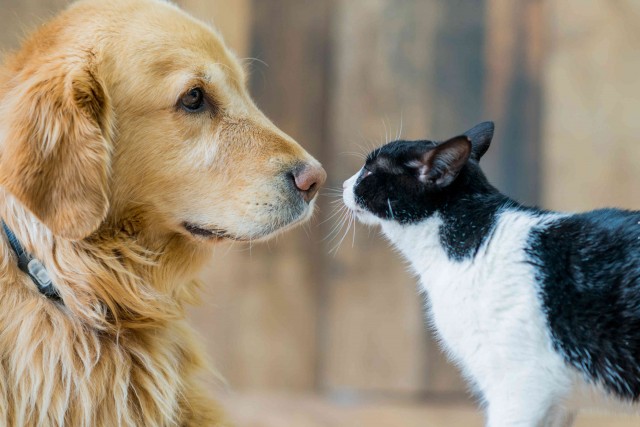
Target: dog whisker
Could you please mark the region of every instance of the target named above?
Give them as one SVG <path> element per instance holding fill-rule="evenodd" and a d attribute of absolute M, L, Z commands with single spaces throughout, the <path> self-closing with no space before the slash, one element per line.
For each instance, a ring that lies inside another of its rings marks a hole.
<path fill-rule="evenodd" d="M 267 62 L 258 58 L 252 57 L 245 57 L 247 58 L 243 58 L 239 59 L 243 62 L 245 62 L 245 61 L 250 63 L 257 62 L 263 65 L 268 68 L 269 68 L 269 66 Z"/>

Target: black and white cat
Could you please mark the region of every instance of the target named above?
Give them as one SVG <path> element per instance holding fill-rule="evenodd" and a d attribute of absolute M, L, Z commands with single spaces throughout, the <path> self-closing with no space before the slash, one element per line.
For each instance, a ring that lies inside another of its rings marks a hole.
<path fill-rule="evenodd" d="M 383 233 L 410 262 L 429 298 L 431 317 L 444 347 L 484 399 L 489 427 L 570 426 L 583 398 L 575 399 L 580 394 L 596 395 L 635 411 L 640 401 L 640 212 L 610 209 L 578 214 L 563 214 L 526 207 L 506 197 L 489 184 L 478 163 L 490 145 L 494 124 L 486 121 L 462 135 L 440 143 L 432 141 L 394 141 L 372 152 L 359 172 L 344 183 L 343 201 L 362 223 L 380 225 Z"/>

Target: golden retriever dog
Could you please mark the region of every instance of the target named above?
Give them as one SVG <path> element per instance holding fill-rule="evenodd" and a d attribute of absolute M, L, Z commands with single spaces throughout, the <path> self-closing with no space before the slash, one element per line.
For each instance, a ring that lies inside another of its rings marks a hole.
<path fill-rule="evenodd" d="M 217 33 L 169 3 L 158 0 L 81 0 L 30 36 L 18 51 L 6 57 L 0 71 L 0 215 L 7 227 L 0 234 L 0 426 L 219 426 L 227 424 L 200 378 L 207 365 L 197 339 L 185 320 L 185 305 L 193 301 L 196 290 L 194 279 L 216 243 L 227 240 L 262 240 L 310 217 L 316 192 L 327 176 L 319 163 L 259 111 L 246 90 L 244 71 Z"/>

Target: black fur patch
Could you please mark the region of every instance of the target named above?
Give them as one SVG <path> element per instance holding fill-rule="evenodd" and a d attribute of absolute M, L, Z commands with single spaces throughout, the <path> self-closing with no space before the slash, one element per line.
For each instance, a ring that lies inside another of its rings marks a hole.
<path fill-rule="evenodd" d="M 443 188 L 419 182 L 416 168 L 408 165 L 425 151 L 437 145 L 434 141 L 394 141 L 372 152 L 367 159 L 363 172 L 356 182 L 354 192 L 357 203 L 366 210 L 383 219 L 392 219 L 403 224 L 420 222 L 436 213 L 444 220 L 440 233 L 442 243 L 450 258 L 460 260 L 474 256 L 495 225 L 498 213 L 505 207 L 520 209 L 518 205 L 501 194 L 489 184 L 475 159 L 470 159 L 452 184 Z"/>
<path fill-rule="evenodd" d="M 505 198 L 498 194 L 478 196 L 467 196 L 455 202 L 451 201 L 442 207 L 440 214 L 443 219 L 443 224 L 440 229 L 440 240 L 449 258 L 459 261 L 476 255 L 481 246 L 491 233 L 497 221 L 498 214 L 509 204 Z"/>
<path fill-rule="evenodd" d="M 537 269 L 541 298 L 555 347 L 571 365 L 583 372 L 589 379 L 602 384 L 610 391 L 623 398 L 638 400 L 640 396 L 640 212 L 625 211 L 610 209 L 569 216 L 555 221 L 549 226 L 535 230 L 531 234 L 528 251 Z"/>

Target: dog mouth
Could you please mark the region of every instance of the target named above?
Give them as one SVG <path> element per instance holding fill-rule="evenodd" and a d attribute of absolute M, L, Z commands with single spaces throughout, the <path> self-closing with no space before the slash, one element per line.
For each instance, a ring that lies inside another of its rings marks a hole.
<path fill-rule="evenodd" d="M 187 231 L 192 235 L 200 238 L 211 239 L 222 239 L 239 240 L 243 240 L 235 236 L 223 229 L 217 228 L 212 228 L 200 226 L 196 224 L 184 221 L 182 224 L 183 228 Z"/>
<path fill-rule="evenodd" d="M 242 242 L 249 241 L 258 241 L 265 240 L 279 233 L 293 228 L 309 219 L 313 212 L 314 201 L 311 201 L 304 209 L 287 212 L 287 213 L 278 217 L 272 217 L 268 224 L 256 225 L 255 229 L 247 230 L 240 234 L 228 230 L 224 228 L 209 225 L 205 225 L 189 221 L 183 221 L 180 226 L 193 237 L 199 240 L 210 241 L 229 240 Z"/>

